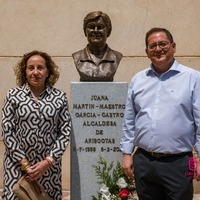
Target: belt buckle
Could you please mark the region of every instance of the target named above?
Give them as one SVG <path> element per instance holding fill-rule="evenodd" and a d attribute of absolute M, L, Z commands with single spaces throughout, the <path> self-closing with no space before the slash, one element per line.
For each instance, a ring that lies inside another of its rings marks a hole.
<path fill-rule="evenodd" d="M 159 153 L 151 152 L 150 152 L 152 157 L 157 158 L 161 158 L 162 157 Z"/>

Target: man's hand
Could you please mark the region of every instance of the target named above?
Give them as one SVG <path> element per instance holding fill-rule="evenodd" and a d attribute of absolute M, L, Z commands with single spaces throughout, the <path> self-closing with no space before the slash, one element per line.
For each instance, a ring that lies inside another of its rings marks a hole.
<path fill-rule="evenodd" d="M 122 161 L 122 167 L 123 171 L 126 176 L 131 178 L 132 179 L 134 178 L 133 173 L 133 158 L 131 154 L 123 154 Z"/>
<path fill-rule="evenodd" d="M 196 170 L 195 179 L 198 181 L 200 181 L 200 158 L 197 158 L 197 164 L 196 162 L 197 166 Z"/>

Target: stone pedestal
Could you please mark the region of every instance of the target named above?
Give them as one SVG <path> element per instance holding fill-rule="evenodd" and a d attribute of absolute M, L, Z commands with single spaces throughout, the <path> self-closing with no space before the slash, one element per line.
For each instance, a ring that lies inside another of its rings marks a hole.
<path fill-rule="evenodd" d="M 99 192 L 100 185 L 97 183 L 98 181 L 94 168 L 92 166 L 97 164 L 100 154 L 109 162 L 114 161 L 114 163 L 121 160 L 121 153 L 119 148 L 120 134 L 122 126 L 122 121 L 124 114 L 126 96 L 128 84 L 119 82 L 75 82 L 71 84 L 71 112 L 73 127 L 73 133 L 71 137 L 71 200 L 91 200 L 93 196 L 97 196 L 97 192 Z"/>

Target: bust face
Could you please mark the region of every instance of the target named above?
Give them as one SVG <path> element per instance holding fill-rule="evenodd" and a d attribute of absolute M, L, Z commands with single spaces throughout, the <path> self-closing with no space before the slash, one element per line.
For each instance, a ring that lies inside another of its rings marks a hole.
<path fill-rule="evenodd" d="M 108 33 L 107 28 L 104 21 L 102 17 L 99 18 L 94 20 L 88 23 L 86 27 L 86 36 L 90 45 L 93 46 L 101 46 L 105 44 L 106 44 L 107 37 Z"/>

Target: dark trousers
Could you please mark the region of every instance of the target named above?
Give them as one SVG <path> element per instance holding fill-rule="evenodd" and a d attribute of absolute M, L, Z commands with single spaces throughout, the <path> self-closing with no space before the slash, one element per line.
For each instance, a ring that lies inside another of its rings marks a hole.
<path fill-rule="evenodd" d="M 189 155 L 182 155 L 159 158 L 155 158 L 139 150 L 137 150 L 133 157 L 134 167 L 134 172 L 136 188 L 138 196 L 140 200 L 193 200 L 193 184 L 192 182 L 193 178 L 189 172 L 188 173 L 189 167 Z"/>

